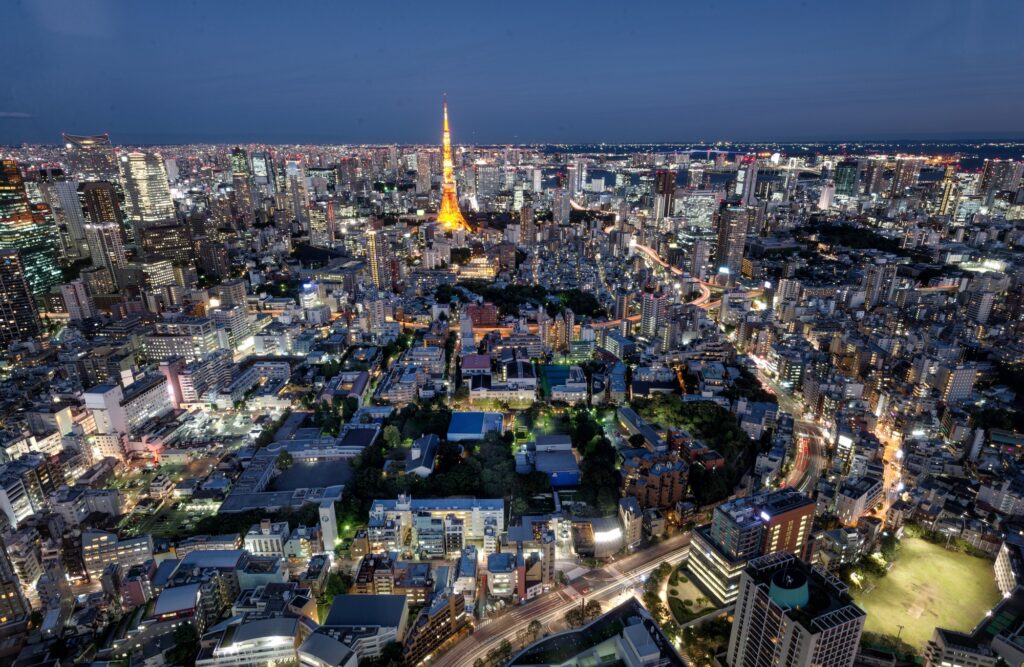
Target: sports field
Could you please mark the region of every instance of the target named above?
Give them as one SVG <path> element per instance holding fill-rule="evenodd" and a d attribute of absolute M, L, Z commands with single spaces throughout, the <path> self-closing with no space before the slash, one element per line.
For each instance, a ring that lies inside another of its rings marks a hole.
<path fill-rule="evenodd" d="M 959 631 L 969 631 L 1000 598 L 994 579 L 992 561 L 952 551 L 918 538 L 907 537 L 901 541 L 894 566 L 884 578 L 869 578 L 862 591 L 852 590 L 856 601 L 867 613 L 865 630 L 895 636 L 900 632 L 899 625 L 904 625 L 900 639 L 919 649 L 929 640 L 936 626 Z"/>

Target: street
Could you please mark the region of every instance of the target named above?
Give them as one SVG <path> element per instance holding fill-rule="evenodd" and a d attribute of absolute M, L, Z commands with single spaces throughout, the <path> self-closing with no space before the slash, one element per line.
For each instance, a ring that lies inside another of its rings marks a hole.
<path fill-rule="evenodd" d="M 569 609 L 581 603 L 581 598 L 602 602 L 614 599 L 622 593 L 624 587 L 639 582 L 640 578 L 652 571 L 663 562 L 679 563 L 689 552 L 690 533 L 685 533 L 665 540 L 652 547 L 625 557 L 589 573 L 578 584 L 564 587 L 528 602 L 494 620 L 482 622 L 473 633 L 434 662 L 438 667 L 471 665 L 475 658 L 484 656 L 504 640 L 513 641 L 517 634 L 525 630 L 530 621 L 537 620 L 548 630 L 552 622 L 563 617 Z M 584 597 L 575 588 L 584 584 L 590 589 Z"/>

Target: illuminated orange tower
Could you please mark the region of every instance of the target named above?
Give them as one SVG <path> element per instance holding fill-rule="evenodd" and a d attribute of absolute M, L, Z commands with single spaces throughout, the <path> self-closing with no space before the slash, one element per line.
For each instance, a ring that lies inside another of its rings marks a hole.
<path fill-rule="evenodd" d="M 459 210 L 451 148 L 446 98 L 444 104 L 443 143 L 443 167 L 442 200 L 437 219 L 447 230 L 463 229 L 469 231 L 471 228 Z"/>

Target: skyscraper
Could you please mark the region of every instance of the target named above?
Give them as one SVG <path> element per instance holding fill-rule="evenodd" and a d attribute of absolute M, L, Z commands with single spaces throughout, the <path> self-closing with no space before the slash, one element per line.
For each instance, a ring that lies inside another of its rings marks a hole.
<path fill-rule="evenodd" d="M 240 210 L 239 215 L 246 227 L 250 226 L 254 221 L 253 181 L 250 163 L 245 150 L 236 146 L 231 152 L 232 176 L 232 184 L 235 191 L 236 204 Z"/>
<path fill-rule="evenodd" d="M 52 191 L 55 196 L 56 202 L 51 202 L 51 208 L 55 208 L 54 203 L 60 211 L 60 218 L 63 222 L 69 244 L 69 256 L 76 259 L 87 255 L 84 231 L 85 218 L 75 181 L 64 178 L 58 178 L 52 181 Z"/>
<path fill-rule="evenodd" d="M 446 99 L 444 103 L 443 140 L 442 200 L 437 219 L 446 230 L 470 230 L 470 227 L 459 209 L 454 172 L 454 165 L 452 157 Z"/>
<path fill-rule="evenodd" d="M 0 250 L 0 341 L 6 345 L 16 341 L 32 338 L 39 335 L 41 331 L 38 311 L 25 276 L 22 260 L 16 249 Z"/>
<path fill-rule="evenodd" d="M 693 530 L 693 549 L 689 563 L 690 570 L 716 599 L 723 603 L 733 602 L 738 594 L 740 577 L 747 562 L 760 556 L 782 551 L 804 555 L 808 551 L 815 508 L 814 501 L 793 489 L 783 489 L 728 501 L 718 506 L 713 513 L 711 524 Z"/>
<path fill-rule="evenodd" d="M 367 248 L 367 257 L 369 276 L 372 283 L 378 290 L 389 291 L 393 289 L 393 274 L 391 264 L 391 255 L 389 241 L 384 231 L 379 229 L 371 229 L 366 232 Z"/>
<path fill-rule="evenodd" d="M 889 195 L 893 198 L 900 197 L 904 195 L 906 191 L 917 185 L 921 168 L 924 162 L 923 158 L 911 157 L 898 157 L 896 162 Z"/>
<path fill-rule="evenodd" d="M 534 211 L 531 205 L 524 205 L 520 211 L 520 245 L 528 247 L 532 246 L 536 240 L 536 224 L 534 218 Z"/>
<path fill-rule="evenodd" d="M 851 159 L 841 160 L 836 166 L 834 176 L 835 194 L 850 197 L 855 196 L 859 190 L 859 178 L 860 166 L 857 160 Z"/>
<path fill-rule="evenodd" d="M 131 152 L 121 156 L 122 174 L 126 198 L 127 216 L 130 223 L 131 242 L 135 242 L 138 235 L 135 231 L 144 227 L 174 221 L 176 217 L 165 166 L 163 160 L 155 154 L 143 152 Z"/>
<path fill-rule="evenodd" d="M 715 262 L 720 271 L 725 268 L 731 276 L 738 276 L 740 272 L 749 221 L 749 211 L 746 207 L 733 206 L 720 209 L 716 217 L 717 237 L 717 242 L 715 250 Z"/>
<path fill-rule="evenodd" d="M 676 171 L 665 169 L 656 170 L 655 182 L 654 218 L 658 220 L 667 216 L 671 216 L 676 185 Z"/>
<path fill-rule="evenodd" d="M 986 159 L 984 165 L 978 192 L 983 196 L 985 205 L 991 205 L 996 193 L 1001 191 L 1016 190 L 1019 186 L 1024 175 L 1024 162 L 1012 160 L 992 159 Z"/>
<path fill-rule="evenodd" d="M 752 560 L 742 574 L 728 649 L 728 664 L 734 667 L 758 667 L 765 665 L 784 667 L 850 667 L 858 654 L 866 613 L 854 604 L 845 584 L 837 577 L 809 567 L 791 554 L 782 552 Z"/>
<path fill-rule="evenodd" d="M 274 194 L 275 187 L 274 186 L 275 172 L 273 160 L 270 154 L 266 152 L 254 152 L 251 160 L 253 180 L 256 186 L 263 194 L 268 196 Z"/>
<path fill-rule="evenodd" d="M 13 249 L 19 251 L 25 276 L 33 294 L 37 295 L 45 293 L 60 282 L 61 272 L 57 262 L 56 251 L 58 241 L 54 227 L 41 217 L 37 219 L 34 215 L 24 185 L 23 178 L 16 162 L 12 160 L 5 160 L 0 163 L 0 249 Z"/>
<path fill-rule="evenodd" d="M 104 180 L 117 183 L 119 173 L 112 145 L 108 134 L 89 136 L 72 135 L 64 133 L 63 137 L 71 175 L 80 182 Z"/>
<path fill-rule="evenodd" d="M 658 333 L 661 326 L 665 319 L 667 303 L 667 298 L 665 292 L 659 291 L 645 291 L 641 298 L 641 323 L 640 331 L 641 335 L 649 340 L 653 339 Z"/>
<path fill-rule="evenodd" d="M 431 162 L 431 156 L 429 152 L 425 151 L 421 151 L 416 154 L 416 194 L 428 194 L 432 186 L 432 175 L 430 166 Z"/>
<path fill-rule="evenodd" d="M 896 282 L 897 266 L 890 264 L 872 264 L 867 267 L 864 280 L 865 298 L 865 306 L 869 310 L 891 299 Z"/>
<path fill-rule="evenodd" d="M 953 164 L 947 165 L 942 183 L 941 200 L 939 208 L 939 215 L 952 215 L 956 209 L 958 197 L 958 185 L 956 177 L 956 172 L 957 164 Z"/>
<path fill-rule="evenodd" d="M 707 276 L 707 268 L 709 261 L 709 246 L 708 242 L 702 239 L 696 239 L 691 248 L 690 255 L 689 270 L 691 274 L 700 280 L 705 280 Z"/>
<path fill-rule="evenodd" d="M 755 193 L 757 182 L 758 167 L 757 163 L 756 156 L 747 156 L 742 161 L 737 171 L 737 175 L 734 193 L 744 207 L 755 200 Z"/>
<path fill-rule="evenodd" d="M 868 162 L 865 170 L 864 185 L 864 194 L 869 195 L 880 194 L 883 190 L 885 182 L 885 174 L 886 160 L 882 157 L 872 157 Z"/>
<path fill-rule="evenodd" d="M 112 183 L 104 181 L 82 183 L 78 189 L 86 221 L 96 224 L 104 222 L 114 222 L 123 227 L 123 215 L 118 202 L 117 193 Z"/>
<path fill-rule="evenodd" d="M 123 242 L 121 229 L 116 223 L 110 222 L 94 223 L 85 224 L 85 231 L 93 266 L 106 267 L 116 282 L 118 278 L 118 271 L 127 268 L 127 260 Z"/>
<path fill-rule="evenodd" d="M 96 317 L 98 313 L 93 300 L 89 293 L 83 280 L 78 279 L 62 285 L 60 287 L 66 310 L 71 321 L 79 321 L 84 319 Z"/>

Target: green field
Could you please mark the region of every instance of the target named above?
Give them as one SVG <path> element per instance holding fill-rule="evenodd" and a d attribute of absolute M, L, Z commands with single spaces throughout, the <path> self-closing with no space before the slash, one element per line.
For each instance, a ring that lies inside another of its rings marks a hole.
<path fill-rule="evenodd" d="M 895 636 L 903 625 L 901 639 L 919 650 L 931 637 L 936 626 L 959 631 L 969 631 L 1001 597 L 994 581 L 993 564 L 988 560 L 945 549 L 942 545 L 933 544 L 919 538 L 907 537 L 901 541 L 894 566 L 884 578 L 870 577 L 863 591 L 852 590 L 856 601 L 867 613 L 865 630 Z"/>

